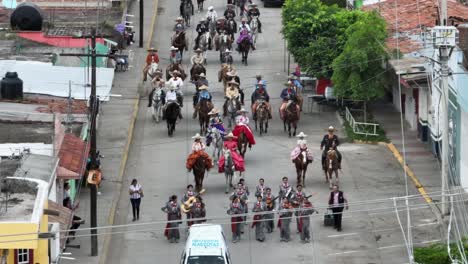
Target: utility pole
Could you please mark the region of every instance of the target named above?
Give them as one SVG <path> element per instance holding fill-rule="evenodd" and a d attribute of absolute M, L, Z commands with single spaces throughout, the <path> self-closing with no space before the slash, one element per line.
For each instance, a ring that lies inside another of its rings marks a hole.
<path fill-rule="evenodd" d="M 144 0 L 139 0 L 139 47 L 142 48 L 143 46 L 143 38 L 144 30 L 143 32 L 144 10 Z"/>
<path fill-rule="evenodd" d="M 91 38 L 91 53 L 82 54 L 68 53 L 61 53 L 60 56 L 89 57 L 91 58 L 91 92 L 89 100 L 90 123 L 90 151 L 91 161 L 90 165 L 91 169 L 95 169 L 98 167 L 97 162 L 96 125 L 97 116 L 99 109 L 99 100 L 96 95 L 96 59 L 99 57 L 110 57 L 108 54 L 96 54 L 96 29 L 92 27 L 90 35 L 86 35 L 80 38 Z M 93 184 L 90 184 L 90 208 L 91 240 L 91 256 L 97 256 L 98 254 L 97 220 L 97 186 Z"/>

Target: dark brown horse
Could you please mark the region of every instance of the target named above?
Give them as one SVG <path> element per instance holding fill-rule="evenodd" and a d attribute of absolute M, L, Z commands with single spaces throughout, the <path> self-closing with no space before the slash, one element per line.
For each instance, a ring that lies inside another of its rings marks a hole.
<path fill-rule="evenodd" d="M 205 174 L 205 172 L 209 170 L 209 168 L 207 165 L 207 161 L 208 161 L 206 157 L 202 155 L 200 155 L 196 160 L 192 168 L 195 180 L 195 190 L 198 192 L 202 190 L 203 188 L 203 182 Z"/>
<path fill-rule="evenodd" d="M 200 64 L 194 64 L 191 69 L 190 72 L 191 77 L 190 79 L 191 81 L 195 81 L 195 76 L 199 76 L 202 72 L 203 73 L 206 75 L 206 70 L 204 66 Z"/>
<path fill-rule="evenodd" d="M 246 66 L 248 65 L 247 58 L 248 60 L 248 55 L 250 50 L 251 44 L 249 38 L 244 38 L 239 45 L 239 50 L 242 56 L 242 63 Z"/>
<path fill-rule="evenodd" d="M 223 82 L 224 93 L 226 92 L 227 84 L 229 77 L 227 74 L 232 69 L 231 66 L 225 63 L 223 63 L 222 65 L 221 63 L 221 68 L 218 72 L 218 82 Z"/>
<path fill-rule="evenodd" d="M 299 113 L 297 107 L 297 103 L 293 101 L 289 105 L 285 110 L 284 115 L 284 122 L 283 120 L 284 127 L 284 131 L 288 130 L 289 137 L 297 135 L 296 134 L 297 125 L 299 118 Z M 291 132 L 291 128 L 292 126 L 294 130 L 292 134 Z M 285 128 L 287 124 L 288 128 Z"/>
<path fill-rule="evenodd" d="M 324 166 L 323 167 L 324 172 L 326 177 L 326 182 L 329 183 L 330 190 L 332 188 L 333 184 L 338 184 L 339 183 L 338 176 L 339 178 L 338 172 L 339 168 L 338 157 L 337 152 L 334 150 L 329 150 L 327 153 Z M 335 183 L 333 183 L 332 178 L 333 180 L 333 173 L 335 173 Z"/>
<path fill-rule="evenodd" d="M 241 132 L 238 137 L 237 142 L 238 142 L 237 147 L 238 145 L 239 154 L 244 158 L 247 148 L 248 144 L 248 140 L 247 137 L 244 132 Z"/>
<path fill-rule="evenodd" d="M 295 165 L 297 176 L 297 184 L 301 184 L 304 188 L 305 186 L 305 177 L 307 170 L 308 164 L 310 163 L 307 159 L 307 151 L 303 150 L 293 161 L 293 162 Z"/>
<path fill-rule="evenodd" d="M 175 33 L 173 37 L 171 38 L 172 46 L 176 47 L 180 52 L 181 56 L 182 59 L 183 57 L 183 52 L 188 50 L 187 40 L 186 39 L 185 32 L 181 32 L 179 33 Z"/>
<path fill-rule="evenodd" d="M 261 136 L 264 132 L 266 134 L 268 130 L 268 111 L 269 111 L 267 107 L 264 103 L 260 103 L 256 111 L 255 126 L 255 130 L 257 130 L 257 123 L 259 123 L 260 127 L 260 134 Z"/>
<path fill-rule="evenodd" d="M 209 118 L 210 120 L 208 113 L 213 109 L 213 105 L 211 102 L 204 100 L 203 99 L 200 103 L 199 108 L 200 106 L 198 113 L 199 117 L 200 133 L 201 135 L 205 135 L 207 132 L 207 131 L 209 124 Z"/>
<path fill-rule="evenodd" d="M 171 77 L 171 73 L 176 70 L 180 72 L 180 76 L 182 80 L 185 80 L 187 76 L 185 72 L 185 71 L 180 64 L 170 64 L 166 69 L 166 80 L 169 80 Z"/>

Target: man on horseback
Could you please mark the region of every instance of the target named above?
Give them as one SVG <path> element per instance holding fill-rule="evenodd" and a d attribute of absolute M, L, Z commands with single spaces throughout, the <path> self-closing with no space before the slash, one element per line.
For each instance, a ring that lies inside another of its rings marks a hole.
<path fill-rule="evenodd" d="M 180 64 L 182 60 L 182 57 L 180 53 L 176 47 L 172 46 L 170 50 L 170 55 L 169 60 L 171 64 Z"/>
<path fill-rule="evenodd" d="M 158 58 L 157 50 L 153 48 L 151 48 L 147 50 L 149 52 L 146 58 L 146 65 L 143 70 L 144 75 L 143 77 L 143 81 L 146 81 L 147 79 L 147 75 L 150 67 L 153 62 L 155 63 L 159 63 L 159 56 Z"/>
<path fill-rule="evenodd" d="M 176 70 L 172 72 L 172 76 L 166 84 L 171 90 L 174 90 L 174 92 L 177 96 L 176 98 L 181 108 L 182 106 L 183 108 L 183 95 L 180 89 L 183 85 L 183 82 L 181 78 L 180 77 L 180 72 L 179 72 Z"/>
<path fill-rule="evenodd" d="M 297 104 L 297 95 L 295 91 L 293 90 L 291 85 L 290 85 L 282 91 L 280 97 L 281 97 L 283 101 L 280 107 L 280 113 L 281 119 L 284 119 L 284 112 L 287 107 L 293 102 L 296 102 Z M 300 111 L 299 106 L 299 105 L 297 105 L 297 109 L 298 115 Z M 289 85 L 292 82 L 288 82 Z"/>
<path fill-rule="evenodd" d="M 213 6 L 209 6 L 211 7 L 208 7 L 208 11 L 206 15 L 206 19 L 208 22 L 209 23 L 216 22 L 217 18 L 217 14 L 216 11 L 215 11 Z"/>
<path fill-rule="evenodd" d="M 291 153 L 291 159 L 293 162 L 294 164 L 294 161 L 301 153 L 305 151 L 306 152 L 307 160 L 308 163 L 312 163 L 313 159 L 312 153 L 311 152 L 308 148 L 306 139 L 304 139 L 308 136 L 302 132 L 300 132 L 299 135 L 295 136 L 299 138 L 297 141 L 297 145 L 293 150 Z"/>
<path fill-rule="evenodd" d="M 190 82 L 193 83 L 195 86 L 198 94 L 198 88 L 203 85 L 209 86 L 209 83 L 207 79 L 206 80 L 205 72 L 204 74 L 203 72 L 198 75 L 193 76 L 195 77 L 193 81 Z"/>
<path fill-rule="evenodd" d="M 236 14 L 234 9 L 234 5 L 230 4 L 229 5 L 228 3 L 227 8 L 224 13 L 224 16 L 228 19 L 232 18 L 233 20 L 236 16 Z"/>
<path fill-rule="evenodd" d="M 184 15 L 184 5 L 186 1 L 188 1 L 190 6 L 191 6 L 191 14 L 194 15 L 194 6 L 192 0 L 181 0 L 179 10 L 180 8 L 180 16 L 183 17 Z"/>
<path fill-rule="evenodd" d="M 237 84 L 238 91 L 240 95 L 240 101 L 243 106 L 244 104 L 244 93 L 242 88 L 240 88 L 240 79 L 238 75 L 236 70 L 231 66 L 231 70 L 227 73 L 228 79 L 228 81 L 235 81 Z"/>
<path fill-rule="evenodd" d="M 215 108 L 213 108 L 208 114 L 208 115 L 210 118 L 209 123 L 209 127 L 212 129 L 216 129 L 220 134 L 223 139 L 224 139 L 225 131 L 225 129 L 223 125 L 223 121 L 222 118 L 219 113 L 219 110 Z M 209 146 L 212 140 L 212 138 L 210 134 L 207 135 L 206 144 Z"/>
<path fill-rule="evenodd" d="M 208 26 L 206 22 L 206 19 L 202 17 L 196 27 L 196 31 L 198 34 L 198 35 L 195 40 L 195 45 L 194 50 L 198 49 L 201 36 L 204 34 L 206 34 L 209 30 Z M 208 49 L 212 50 L 211 49 L 211 40 L 209 37 L 208 42 L 209 44 Z"/>
<path fill-rule="evenodd" d="M 255 48 L 251 35 L 250 36 L 251 31 L 250 27 L 246 22 L 248 21 L 244 18 L 242 18 L 241 21 L 241 25 L 239 25 L 239 32 L 240 34 L 237 40 L 237 47 L 236 49 L 239 53 L 240 51 L 240 44 L 244 39 L 248 39 L 250 44 L 252 48 L 252 50 L 255 50 Z"/>
<path fill-rule="evenodd" d="M 176 23 L 173 30 L 174 31 L 178 34 L 180 34 L 180 33 L 185 31 L 184 19 L 182 17 L 178 17 L 175 21 Z"/>
<path fill-rule="evenodd" d="M 271 106 L 269 103 L 269 96 L 267 92 L 263 87 L 263 83 L 259 82 L 258 84 L 257 82 L 257 87 L 253 93 L 251 97 L 252 106 L 251 107 L 253 115 L 254 120 L 257 118 L 256 113 L 257 108 L 260 106 L 260 101 L 262 101 L 261 103 L 266 106 L 268 114 L 268 118 L 272 120 L 271 110 Z"/>
<path fill-rule="evenodd" d="M 236 117 L 236 121 L 237 125 L 235 126 L 233 130 L 233 134 L 237 137 L 243 132 L 244 132 L 248 141 L 249 147 L 250 149 L 254 144 L 255 146 L 255 141 L 253 133 L 251 129 L 248 125 L 249 123 L 249 119 L 247 115 L 248 111 L 247 111 L 243 108 L 238 112 L 241 114 Z"/>
<path fill-rule="evenodd" d="M 228 104 L 229 100 L 233 100 L 231 99 L 238 100 L 240 95 L 239 92 L 238 85 L 238 83 L 234 81 L 229 81 L 228 84 L 225 95 L 225 102 L 223 106 L 223 112 L 224 110 L 223 116 L 227 117 L 228 108 Z"/>
<path fill-rule="evenodd" d="M 206 146 L 205 145 L 201 140 L 203 138 L 198 132 L 196 135 L 191 138 L 195 140 L 194 141 L 192 145 L 192 151 L 188 158 L 187 159 L 186 163 L 186 167 L 189 172 L 191 171 L 196 161 L 200 156 L 204 158 L 206 163 L 207 167 L 208 170 L 213 167 L 213 163 L 210 157 L 205 151 Z"/>
<path fill-rule="evenodd" d="M 193 119 L 195 119 L 197 118 L 197 114 L 200 109 L 201 103 L 203 101 L 207 101 L 212 106 L 211 102 L 212 98 L 211 94 L 208 91 L 208 86 L 203 85 L 198 88 L 198 92 L 194 95 L 194 108 Z"/>
<path fill-rule="evenodd" d="M 260 12 L 257 6 L 257 4 L 253 3 L 248 7 L 250 7 L 247 13 L 248 21 L 249 25 L 250 24 L 253 18 L 256 17 L 257 17 L 258 27 L 258 33 L 262 33 L 261 26 L 262 25 L 259 19 L 260 15 Z"/>
<path fill-rule="evenodd" d="M 321 150 L 323 150 L 322 157 L 322 164 L 325 164 L 327 152 L 330 150 L 335 150 L 338 157 L 338 164 L 340 170 L 341 168 L 341 163 L 342 157 L 341 153 L 337 150 L 337 146 L 341 145 L 340 144 L 339 140 L 337 135 L 333 135 L 336 130 L 332 125 L 328 129 L 328 133 L 324 136 L 321 142 L 320 149 Z"/>
<path fill-rule="evenodd" d="M 169 87 L 169 91 L 167 91 L 165 96 L 166 104 L 164 105 L 163 114 L 163 120 L 167 119 L 166 118 L 165 113 L 167 108 L 171 103 L 175 103 L 182 107 L 180 103 L 182 100 L 175 90 L 175 86 L 171 85 Z M 181 119 L 183 118 L 181 112 L 179 112 L 179 119 Z"/>
<path fill-rule="evenodd" d="M 256 75 L 256 80 L 254 85 L 254 89 L 256 89 L 260 86 L 258 85 L 261 84 L 263 89 L 267 90 L 267 85 L 265 80 L 262 80 L 262 76 L 259 74 Z"/>
<path fill-rule="evenodd" d="M 198 49 L 194 51 L 196 54 L 192 56 L 190 60 L 192 65 L 191 73 L 192 75 L 193 66 L 197 64 L 202 65 L 204 62 L 204 58 L 202 54 L 202 50 L 200 49 Z"/>
<path fill-rule="evenodd" d="M 221 17 L 217 19 L 216 24 L 216 33 L 217 31 L 218 35 L 222 33 L 221 32 L 226 30 L 227 26 L 226 28 L 226 19 L 225 17 Z"/>

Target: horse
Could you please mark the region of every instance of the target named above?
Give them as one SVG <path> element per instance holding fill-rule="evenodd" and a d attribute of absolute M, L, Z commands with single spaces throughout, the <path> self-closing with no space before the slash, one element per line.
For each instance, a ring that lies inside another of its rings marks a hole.
<path fill-rule="evenodd" d="M 195 81 L 195 76 L 199 76 L 202 72 L 203 73 L 206 75 L 206 70 L 204 66 L 200 64 L 194 64 L 191 69 L 190 72 L 191 77 L 190 78 L 191 81 Z"/>
<path fill-rule="evenodd" d="M 248 64 L 247 60 L 248 58 L 248 54 L 250 50 L 251 44 L 249 38 L 247 38 L 247 37 L 243 39 L 239 45 L 239 50 L 242 56 L 242 62 L 246 67 Z"/>
<path fill-rule="evenodd" d="M 198 192 L 202 190 L 203 188 L 203 182 L 205 174 L 205 172 L 209 170 L 209 169 L 206 165 L 206 159 L 205 157 L 200 155 L 196 160 L 194 164 L 192 169 L 193 171 L 195 182 L 195 190 Z"/>
<path fill-rule="evenodd" d="M 295 165 L 297 176 L 297 184 L 301 184 L 304 188 L 305 186 L 305 177 L 307 170 L 307 168 L 309 163 L 307 159 L 307 152 L 308 151 L 304 150 L 293 160 L 293 162 Z"/>
<path fill-rule="evenodd" d="M 224 51 L 221 51 L 221 63 L 225 63 L 229 65 L 232 65 L 233 63 L 233 59 L 232 55 L 228 52 Z"/>
<path fill-rule="evenodd" d="M 184 49 L 186 52 L 188 49 L 187 41 L 186 39 L 185 32 L 181 32 L 179 33 L 175 33 L 173 37 L 171 39 L 172 46 L 176 47 L 180 52 L 181 56 L 182 59 L 183 57 L 183 53 Z"/>
<path fill-rule="evenodd" d="M 214 19 L 210 20 L 208 26 L 209 32 L 211 39 L 215 39 L 214 38 L 216 34 L 216 23 L 217 23 Z"/>
<path fill-rule="evenodd" d="M 255 129 L 257 132 L 257 121 L 260 125 L 260 134 L 261 136 L 264 132 L 266 134 L 268 130 L 268 109 L 266 105 L 262 102 L 259 102 L 259 104 L 256 111 L 255 125 Z"/>
<path fill-rule="evenodd" d="M 303 99 L 304 101 L 302 94 L 302 92 L 300 88 L 294 85 L 294 90 L 296 93 L 296 98 L 299 105 L 300 110 L 302 111 L 303 103 Z"/>
<path fill-rule="evenodd" d="M 165 116 L 168 130 L 168 136 L 172 137 L 173 133 L 175 130 L 176 123 L 179 116 L 180 110 L 181 110 L 179 105 L 175 102 L 168 102 L 168 104 L 166 108 L 165 107 L 164 116 Z"/>
<path fill-rule="evenodd" d="M 229 82 L 229 76 L 226 74 L 231 70 L 231 66 L 225 63 L 221 65 L 221 69 L 218 72 L 218 82 L 223 82 L 224 92 L 226 92 L 227 84 L 228 80 Z"/>
<path fill-rule="evenodd" d="M 203 9 L 204 0 L 197 0 L 197 4 L 198 8 L 197 9 L 199 13 L 204 10 Z"/>
<path fill-rule="evenodd" d="M 224 170 L 226 181 L 226 188 L 225 192 L 226 194 L 229 192 L 230 188 L 233 188 L 233 186 L 232 182 L 235 171 L 235 167 L 231 152 L 232 151 L 228 149 L 224 149 L 223 152 L 224 157 L 225 161 L 224 166 Z"/>
<path fill-rule="evenodd" d="M 228 128 L 230 128 L 231 129 L 235 123 L 235 119 L 237 114 L 241 107 L 240 103 L 238 98 L 230 98 L 227 103 L 227 110 L 228 124 Z"/>
<path fill-rule="evenodd" d="M 252 39 L 254 44 L 256 44 L 256 42 L 258 35 L 258 17 L 256 16 L 254 16 L 249 23 L 251 30 Z"/>
<path fill-rule="evenodd" d="M 299 118 L 299 114 L 297 108 L 297 103 L 293 100 L 286 108 L 284 112 L 284 118 L 283 123 L 284 127 L 284 131 L 286 131 L 286 125 L 288 126 L 287 130 L 289 135 L 289 137 L 291 137 L 291 125 L 294 129 L 293 133 L 292 135 L 295 136 L 296 134 L 297 125 Z"/>
<path fill-rule="evenodd" d="M 225 53 L 226 49 L 231 49 L 232 40 L 230 36 L 225 34 L 226 33 L 221 33 L 216 39 L 216 50 L 219 50 L 220 54 L 219 52 L 220 59 L 222 63 L 226 63 L 227 62 L 223 62 L 223 53 Z"/>
<path fill-rule="evenodd" d="M 163 108 L 161 96 L 162 94 L 162 90 L 161 88 L 157 88 L 154 92 L 152 98 L 152 117 L 155 122 L 158 123 L 160 122 L 160 119 L 162 115 L 162 106 Z"/>
<path fill-rule="evenodd" d="M 183 0 L 183 16 L 186 26 L 189 27 L 190 25 L 191 16 L 193 15 L 193 8 L 192 1 L 190 0 Z"/>
<path fill-rule="evenodd" d="M 150 66 L 147 72 L 147 77 L 150 81 L 151 80 L 155 77 L 156 77 L 158 71 L 159 65 L 158 67 L 158 63 L 154 62 L 153 61 L 150 65 Z"/>
<path fill-rule="evenodd" d="M 217 129 L 213 127 L 208 130 L 208 136 L 211 136 L 212 140 L 213 148 L 213 153 L 212 158 L 213 156 L 214 161 L 218 161 L 220 157 L 221 151 L 223 148 L 223 140 L 221 134 Z"/>
<path fill-rule="evenodd" d="M 226 26 L 227 30 L 229 33 L 231 40 L 234 40 L 234 34 L 237 33 L 237 24 L 234 19 L 235 18 L 229 18 L 226 23 Z"/>
<path fill-rule="evenodd" d="M 239 153 L 244 159 L 245 154 L 247 150 L 248 145 L 248 141 L 247 137 L 244 132 L 241 132 L 238 137 L 238 147 Z"/>
<path fill-rule="evenodd" d="M 329 150 L 326 154 L 325 165 L 323 169 L 326 177 L 326 182 L 329 183 L 329 188 L 331 189 L 333 185 L 332 181 L 333 177 L 333 173 L 335 173 L 335 176 L 336 180 L 334 184 L 338 184 L 339 180 L 337 179 L 339 178 L 338 171 L 339 170 L 338 157 L 337 152 L 334 150 Z"/>
<path fill-rule="evenodd" d="M 166 80 L 168 81 L 171 77 L 171 73 L 176 70 L 180 72 L 180 76 L 182 80 L 185 80 L 187 76 L 184 69 L 182 68 L 180 64 L 170 64 L 166 69 Z"/>
<path fill-rule="evenodd" d="M 206 66 L 207 50 L 209 49 L 210 43 L 210 36 L 208 31 L 200 36 L 198 48 L 200 48 L 201 51 L 202 49 L 202 53 L 205 60 L 205 64 Z"/>
<path fill-rule="evenodd" d="M 203 135 L 207 133 L 207 131 L 209 123 L 209 118 L 210 120 L 208 113 L 212 110 L 213 106 L 209 101 L 203 100 L 200 103 L 200 107 L 198 112 L 200 129 L 200 134 Z"/>

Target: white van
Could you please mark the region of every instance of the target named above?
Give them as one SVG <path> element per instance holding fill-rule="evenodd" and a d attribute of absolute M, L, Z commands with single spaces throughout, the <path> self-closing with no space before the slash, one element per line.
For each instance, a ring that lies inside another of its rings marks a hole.
<path fill-rule="evenodd" d="M 189 230 L 189 234 L 184 251 L 181 258 L 181 264 L 231 264 L 231 261 L 222 227 L 220 225 L 208 224 L 193 224 Z"/>

